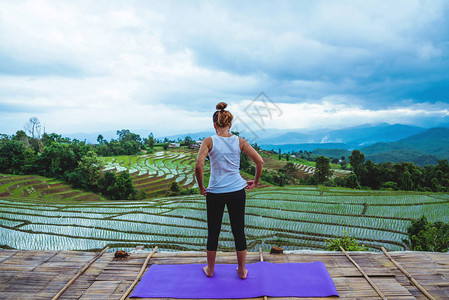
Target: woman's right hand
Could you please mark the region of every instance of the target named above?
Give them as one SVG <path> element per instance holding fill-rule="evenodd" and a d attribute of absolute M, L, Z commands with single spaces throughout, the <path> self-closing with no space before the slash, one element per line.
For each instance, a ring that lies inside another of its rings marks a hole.
<path fill-rule="evenodd" d="M 249 191 L 247 192 L 251 191 L 251 189 L 255 188 L 257 185 L 254 180 L 249 180 L 251 181 L 247 181 L 247 186 L 245 187 L 246 191 Z"/>

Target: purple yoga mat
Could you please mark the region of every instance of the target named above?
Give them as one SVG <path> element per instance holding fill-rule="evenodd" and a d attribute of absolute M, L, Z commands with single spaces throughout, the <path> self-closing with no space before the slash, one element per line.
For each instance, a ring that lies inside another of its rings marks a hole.
<path fill-rule="evenodd" d="M 152 265 L 144 275 L 130 297 L 150 298 L 249 298 L 265 296 L 278 297 L 317 297 L 338 296 L 335 286 L 325 266 L 321 261 L 309 263 L 278 263 L 260 262 L 246 265 L 248 276 L 245 280 L 239 278 L 236 271 L 236 265 L 226 264 L 216 264 L 213 278 L 206 277 L 202 269 L 203 264 L 159 265 Z"/>

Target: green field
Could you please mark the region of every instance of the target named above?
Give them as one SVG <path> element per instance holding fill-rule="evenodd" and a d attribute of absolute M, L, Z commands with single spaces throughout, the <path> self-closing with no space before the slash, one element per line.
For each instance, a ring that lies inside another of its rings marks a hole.
<path fill-rule="evenodd" d="M 138 201 L 105 201 L 83 202 L 70 200 L 62 201 L 51 201 L 47 198 L 37 199 L 5 197 L 0 199 L 0 246 L 21 249 L 49 249 L 82 250 L 98 249 L 108 245 L 113 249 L 120 248 L 131 249 L 138 245 L 145 245 L 148 249 L 156 245 L 163 250 L 204 250 L 207 237 L 206 209 L 204 196 L 199 195 L 160 198 Z M 323 249 L 327 239 L 342 236 L 346 232 L 367 246 L 371 250 L 378 250 L 382 245 L 389 250 L 404 250 L 405 246 L 402 242 L 411 220 L 425 214 L 430 221 L 449 221 L 449 196 L 442 194 L 428 194 L 408 192 L 367 191 L 331 188 L 321 189 L 314 187 L 286 187 L 280 188 L 271 187 L 262 189 L 256 189 L 247 194 L 246 223 L 246 231 L 249 250 L 255 251 L 262 247 L 265 251 L 275 244 L 289 250 L 304 249 Z M 233 249 L 233 240 L 227 214 L 225 214 L 218 248 L 225 251 Z"/>
<path fill-rule="evenodd" d="M 197 185 L 194 175 L 194 166 L 197 154 L 197 150 L 183 149 L 171 149 L 168 151 L 159 151 L 150 154 L 129 156 L 120 156 L 102 157 L 100 158 L 105 165 L 105 171 L 111 171 L 120 172 L 124 171 L 130 173 L 135 187 L 141 191 L 145 191 L 148 198 L 152 198 L 165 195 L 165 192 L 169 189 L 171 182 L 177 181 L 181 188 L 195 188 Z M 206 173 L 208 170 L 208 163 L 203 167 Z"/>

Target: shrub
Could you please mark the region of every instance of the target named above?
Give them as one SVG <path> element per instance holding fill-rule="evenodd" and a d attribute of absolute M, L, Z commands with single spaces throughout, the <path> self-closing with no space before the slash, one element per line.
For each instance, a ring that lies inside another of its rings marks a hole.
<path fill-rule="evenodd" d="M 368 249 L 363 245 L 359 245 L 356 239 L 347 235 L 347 232 L 344 232 L 344 236 L 339 238 L 331 239 L 329 239 L 325 242 L 327 242 L 326 248 L 330 251 L 341 251 L 339 247 L 339 246 L 343 247 L 346 251 L 368 251 Z"/>
<path fill-rule="evenodd" d="M 179 182 L 173 181 L 170 186 L 170 191 L 176 193 L 180 192 L 181 189 L 178 183 Z"/>
<path fill-rule="evenodd" d="M 408 239 L 404 239 L 403 242 L 407 244 L 412 250 L 419 251 L 446 252 L 449 250 L 449 224 L 444 223 L 440 221 L 434 223 L 428 222 L 426 217 L 423 215 L 420 219 L 411 221 L 411 225 L 407 228 Z"/>

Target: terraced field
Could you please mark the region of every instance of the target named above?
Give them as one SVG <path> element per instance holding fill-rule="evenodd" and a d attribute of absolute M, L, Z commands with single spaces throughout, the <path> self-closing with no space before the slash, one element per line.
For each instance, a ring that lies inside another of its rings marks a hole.
<path fill-rule="evenodd" d="M 73 189 L 73 188 L 58 181 L 50 179 L 45 177 L 33 175 L 25 175 L 21 176 L 13 175 L 4 175 L 0 174 L 0 198 L 8 198 L 21 199 L 25 198 L 36 199 L 47 199 L 73 201 L 98 201 L 103 199 L 96 194 Z"/>
<path fill-rule="evenodd" d="M 449 223 L 449 196 L 442 194 L 402 193 L 381 191 L 377 192 L 345 189 L 318 189 L 314 187 L 297 187 L 277 188 L 269 187 L 248 193 L 247 200 L 246 232 L 249 250 L 256 250 L 261 246 L 265 251 L 277 244 L 285 249 L 323 249 L 327 239 L 341 236 L 346 232 L 373 250 L 379 249 L 382 245 L 389 250 L 402 250 L 406 248 L 401 239 L 406 238 L 406 229 L 412 219 L 419 218 L 423 213 L 432 221 L 440 220 Z M 0 246 L 22 249 L 75 249 L 80 250 L 99 249 L 108 244 L 112 249 L 123 248 L 128 249 L 140 244 L 150 248 L 156 245 L 165 250 L 199 250 L 205 248 L 207 236 L 206 209 L 205 198 L 200 195 L 162 198 L 140 201 L 109 201 L 82 203 L 71 201 L 64 203 L 45 200 L 11 200 L 7 198 L 0 198 Z M 227 214 L 225 213 L 219 248 L 224 251 L 233 249 L 233 239 Z"/>
<path fill-rule="evenodd" d="M 174 181 L 178 182 L 181 188 L 195 188 L 197 185 L 194 174 L 194 168 L 197 152 L 187 149 L 178 149 L 167 151 L 159 151 L 152 154 L 147 154 L 139 156 L 124 156 L 100 157 L 105 164 L 105 171 L 110 170 L 118 172 L 126 171 L 130 173 L 134 184 L 137 189 L 145 191 L 148 198 L 164 195 L 169 188 L 171 183 Z M 206 173 L 208 170 L 208 163 L 203 167 Z"/>

